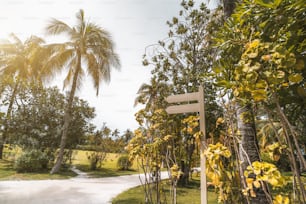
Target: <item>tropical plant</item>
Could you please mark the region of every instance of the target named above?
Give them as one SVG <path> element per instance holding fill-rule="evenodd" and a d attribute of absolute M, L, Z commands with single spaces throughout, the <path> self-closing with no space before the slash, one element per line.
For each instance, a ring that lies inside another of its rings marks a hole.
<path fill-rule="evenodd" d="M 101 129 L 97 131 L 93 134 L 87 136 L 87 145 L 91 148 L 89 149 L 93 151 L 87 153 L 87 157 L 90 162 L 90 168 L 91 170 L 95 170 L 100 167 L 101 167 L 107 155 L 107 153 L 112 152 L 114 144 L 113 145 L 113 140 L 110 138 L 111 130 L 110 128 L 106 126 L 106 123 L 104 123 Z"/>
<path fill-rule="evenodd" d="M 124 155 L 120 157 L 119 158 L 117 162 L 117 168 L 120 170 L 129 170 L 131 168 L 132 164 L 132 162 L 130 161 L 128 156 L 126 155 Z"/>
<path fill-rule="evenodd" d="M 48 163 L 50 159 L 47 155 L 47 154 L 38 150 L 32 149 L 34 150 L 29 150 L 25 152 L 20 156 L 16 159 L 15 164 L 14 166 L 17 172 L 39 172 L 45 170 L 47 170 L 48 164 Z"/>
<path fill-rule="evenodd" d="M 28 150 L 35 149 L 44 152 L 48 152 L 53 156 L 59 144 L 59 139 L 61 135 L 61 126 L 63 122 L 64 111 L 67 101 L 64 96 L 56 87 L 50 88 L 44 88 L 33 84 L 30 86 L 20 87 L 21 92 L 17 94 L 15 99 L 16 105 L 13 106 L 11 120 L 8 126 L 9 140 L 11 144 L 15 144 L 19 146 L 24 150 Z M 90 107 L 86 101 L 75 97 L 72 109 L 72 121 L 69 128 L 68 135 L 69 133 L 69 138 L 67 142 L 67 147 L 71 148 L 75 148 L 85 134 L 91 131 L 90 126 L 90 120 L 95 117 L 94 108 Z"/>
<path fill-rule="evenodd" d="M 298 142 L 303 140 L 300 134 L 303 130 L 300 120 L 304 117 L 298 111 L 304 109 L 305 99 L 304 101 L 305 61 L 303 51 L 305 47 L 305 34 L 304 30 L 305 12 L 302 1 L 265 1 L 259 0 L 251 1 L 247 0 L 238 2 L 234 13 L 214 36 L 219 55 L 214 66 L 215 78 L 218 85 L 224 88 L 224 94 L 228 93 L 231 99 L 235 99 L 238 126 L 232 128 L 230 133 L 234 139 L 238 141 L 240 145 L 240 150 L 237 156 L 242 163 L 241 175 L 256 178 L 256 174 L 244 174 L 248 165 L 255 165 L 259 158 L 259 148 L 257 140 L 254 116 L 259 113 L 259 117 L 266 117 L 271 125 L 275 137 L 273 141 L 278 141 L 281 147 L 288 145 L 286 152 L 290 160 L 291 168 L 294 173 L 294 185 L 299 185 L 296 191 L 299 196 L 299 202 L 305 202 L 305 190 L 300 178 L 296 162 L 298 161 L 302 169 L 306 165 Z M 271 194 L 266 185 L 254 185 L 264 191 L 256 191 L 256 195 L 244 194 L 249 196 L 245 202 L 258 203 L 264 202 L 268 204 L 272 202 Z M 242 186 L 247 189 L 249 178 L 245 178 Z M 281 124 L 276 128 L 275 123 Z M 261 114 L 265 110 L 265 115 Z"/>
<path fill-rule="evenodd" d="M 12 89 L 11 94 L 8 100 L 7 105 L 7 109 L 6 114 L 4 118 L 3 125 L 3 130 L 2 135 L 0 138 L 0 159 L 2 159 L 3 147 L 6 141 L 7 137 L 8 124 L 11 117 L 11 113 L 14 101 L 17 94 L 22 83 L 26 83 L 30 81 L 37 83 L 41 83 L 43 76 L 41 69 L 47 50 L 42 45 L 44 44 L 44 40 L 36 36 L 32 36 L 23 43 L 15 34 L 11 34 L 11 40 L 7 40 L 2 42 L 0 48 L 1 57 L 0 66 L 1 67 L 0 72 L 1 77 L 9 83 L 3 84 L 2 85 L 1 89 L 3 93 L 6 87 Z"/>
<path fill-rule="evenodd" d="M 177 184 L 184 185 L 188 184 L 191 167 L 197 165 L 199 160 L 199 154 L 195 156 L 198 149 L 200 134 L 193 134 L 198 131 L 199 127 L 193 125 L 198 123 L 195 114 L 184 114 L 172 116 L 167 115 L 165 111 L 167 104 L 165 100 L 166 97 L 173 94 L 180 94 L 199 91 L 199 85 L 204 85 L 205 89 L 205 104 L 207 108 L 207 133 L 210 141 L 218 137 L 217 131 L 215 127 L 215 121 L 221 113 L 221 110 L 217 103 L 212 80 L 209 76 L 212 61 L 215 54 L 213 49 L 207 49 L 206 34 L 206 30 L 210 17 L 210 12 L 204 4 L 197 5 L 192 1 L 181 1 L 182 10 L 179 13 L 179 17 L 174 17 L 167 22 L 169 28 L 168 37 L 162 40 L 158 41 L 158 44 L 147 47 L 143 62 L 144 66 L 152 67 L 152 75 L 150 84 L 145 84 L 140 87 L 135 103 L 144 103 L 145 107 L 136 113 L 136 119 L 142 128 L 135 132 L 135 138 L 130 141 L 131 146 L 128 146 L 131 156 L 139 153 L 139 157 L 144 161 L 139 164 L 145 168 L 145 172 L 150 176 L 150 172 L 157 176 L 156 182 L 154 187 L 156 192 L 155 199 L 150 192 L 150 186 L 145 188 L 147 199 L 152 202 L 161 202 L 158 188 L 162 187 L 158 182 L 158 176 L 160 169 L 161 164 L 165 164 L 169 172 L 171 181 L 171 189 L 172 201 L 176 203 L 176 188 Z M 140 151 L 138 147 L 145 146 L 145 149 Z M 144 150 L 148 154 L 143 154 Z"/>
<path fill-rule="evenodd" d="M 52 44 L 48 46 L 53 50 L 53 52 L 45 66 L 45 70 L 49 71 L 51 75 L 61 69 L 67 66 L 68 68 L 68 72 L 64 82 L 64 88 L 70 86 L 70 90 L 68 102 L 65 113 L 60 146 L 60 150 L 54 166 L 50 173 L 55 173 L 59 171 L 63 159 L 64 149 L 66 145 L 68 133 L 68 129 L 71 121 L 71 109 L 74 96 L 78 87 L 80 87 L 82 78 L 86 74 L 84 69 L 86 66 L 87 72 L 92 79 L 95 90 L 98 96 L 101 81 L 109 82 L 112 68 L 119 68 L 120 66 L 119 58 L 115 52 L 113 43 L 109 34 L 106 30 L 89 21 L 86 21 L 83 10 L 81 10 L 76 14 L 77 24 L 73 27 L 71 27 L 65 23 L 56 19 L 52 19 L 47 26 L 46 29 L 47 34 L 54 35 L 66 34 L 69 38 L 69 41 L 59 44 Z"/>

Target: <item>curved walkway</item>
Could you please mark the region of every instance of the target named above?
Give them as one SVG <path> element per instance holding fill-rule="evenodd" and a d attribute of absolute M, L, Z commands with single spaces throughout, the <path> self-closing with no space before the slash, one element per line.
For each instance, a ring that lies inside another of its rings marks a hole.
<path fill-rule="evenodd" d="M 99 178 L 87 178 L 83 172 L 79 172 L 79 176 L 75 178 L 66 180 L 59 180 L 15 181 L 0 181 L 0 203 L 3 204 L 106 204 L 111 203 L 112 198 L 124 191 L 130 188 L 140 185 L 140 179 L 138 179 L 144 175 L 132 175 L 115 177 Z M 162 178 L 167 178 L 167 172 L 162 172 Z"/>

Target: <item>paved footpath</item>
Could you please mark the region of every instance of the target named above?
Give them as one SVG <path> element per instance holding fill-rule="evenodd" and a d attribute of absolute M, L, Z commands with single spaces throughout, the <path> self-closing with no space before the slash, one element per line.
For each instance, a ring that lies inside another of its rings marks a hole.
<path fill-rule="evenodd" d="M 86 178 L 86 175 L 79 174 L 79 176 L 75 178 L 66 180 L 60 180 L 16 181 L 0 181 L 0 204 L 106 204 L 111 203 L 112 198 L 124 191 L 130 188 L 141 185 L 139 177 L 143 177 L 143 175 L 135 175 L 101 178 Z M 162 172 L 162 178 L 167 178 L 167 172 Z"/>

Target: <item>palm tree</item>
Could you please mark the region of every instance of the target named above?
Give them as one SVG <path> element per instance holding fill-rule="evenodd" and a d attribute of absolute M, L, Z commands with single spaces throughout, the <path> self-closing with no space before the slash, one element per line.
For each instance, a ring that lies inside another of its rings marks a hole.
<path fill-rule="evenodd" d="M 154 111 L 154 109 L 159 105 L 156 103 L 159 103 L 158 99 L 160 95 L 161 95 L 168 91 L 169 87 L 168 85 L 162 82 L 158 82 L 156 78 L 157 77 L 153 77 L 150 82 L 150 84 L 144 83 L 141 85 L 137 93 L 138 95 L 135 99 L 134 103 L 134 107 L 135 107 L 140 104 L 145 104 L 147 110 Z"/>
<path fill-rule="evenodd" d="M 236 107 L 237 127 L 239 134 L 240 132 L 241 140 L 239 146 L 239 159 L 241 162 L 241 167 L 240 174 L 243 179 L 243 173 L 247 168 L 251 164 L 256 161 L 261 161 L 258 142 L 257 137 L 253 111 L 252 106 L 250 102 L 244 103 L 238 99 L 236 101 Z M 256 197 L 250 199 L 249 201 L 245 200 L 242 202 L 247 203 L 256 204 L 263 203 L 269 203 L 270 192 L 266 185 L 261 188 L 256 189 Z M 240 3 L 240 0 L 223 0 L 223 9 L 225 18 L 229 18 L 234 11 L 236 4 Z M 243 180 L 241 185 L 246 186 L 245 181 Z"/>
<path fill-rule="evenodd" d="M 80 10 L 77 14 L 77 24 L 73 27 L 71 27 L 65 23 L 56 19 L 52 19 L 46 28 L 47 34 L 54 35 L 66 34 L 69 38 L 69 41 L 59 44 L 52 44 L 48 46 L 54 50 L 45 66 L 45 71 L 51 75 L 64 67 L 68 67 L 69 70 L 64 82 L 64 88 L 70 85 L 70 90 L 68 102 L 65 112 L 64 121 L 60 146 L 60 150 L 54 166 L 51 171 L 51 173 L 55 173 L 59 171 L 63 158 L 64 150 L 67 139 L 67 133 L 71 118 L 71 109 L 74 96 L 77 89 L 80 85 L 85 72 L 84 68 L 86 67 L 87 72 L 93 80 L 97 96 L 98 94 L 101 81 L 110 82 L 111 67 L 120 69 L 120 63 L 119 58 L 114 51 L 114 46 L 109 33 L 97 25 L 88 21 L 85 21 L 84 15 L 84 11 Z"/>
<path fill-rule="evenodd" d="M 41 69 L 43 61 L 43 56 L 46 52 L 42 45 L 45 41 L 43 39 L 36 36 L 32 36 L 23 43 L 15 34 L 10 34 L 11 41 L 6 41 L 1 44 L 0 48 L 0 52 L 2 56 L 0 63 L 0 74 L 5 80 L 10 81 L 9 78 L 11 78 L 12 84 L 12 93 L 10 97 L 8 106 L 3 122 L 1 130 L 3 128 L 2 136 L 0 139 L 0 160 L 3 156 L 3 145 L 5 144 L 8 132 L 8 123 L 10 119 L 14 101 L 17 94 L 22 83 L 31 81 L 35 83 L 42 83 L 41 73 Z M 9 82 L 2 87 L 6 86 L 9 86 Z"/>

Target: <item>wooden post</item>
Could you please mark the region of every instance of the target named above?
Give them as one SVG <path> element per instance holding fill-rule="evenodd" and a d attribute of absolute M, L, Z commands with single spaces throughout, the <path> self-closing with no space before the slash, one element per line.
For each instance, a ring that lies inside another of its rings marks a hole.
<path fill-rule="evenodd" d="M 190 93 L 174 95 L 166 97 L 166 101 L 169 103 L 173 103 L 186 102 L 196 101 L 199 103 L 193 103 L 180 105 L 176 105 L 170 106 L 166 108 L 166 112 L 169 114 L 175 114 L 193 112 L 199 112 L 200 116 L 200 130 L 202 134 L 200 141 L 201 142 L 200 146 L 201 176 L 201 204 L 207 204 L 207 191 L 206 168 L 206 158 L 204 154 L 205 149 L 206 133 L 205 128 L 206 130 L 205 123 L 205 114 L 204 93 L 204 89 L 202 85 L 199 88 L 199 92 Z"/>
<path fill-rule="evenodd" d="M 205 114 L 204 92 L 204 89 L 202 85 L 201 85 L 199 89 L 199 96 L 200 112 L 199 110 L 200 116 L 200 131 L 202 132 L 200 148 L 200 152 L 201 168 L 201 181 L 200 185 L 201 191 L 201 204 L 207 204 L 207 189 L 206 170 L 206 157 L 204 154 L 205 149 L 206 133 Z"/>

